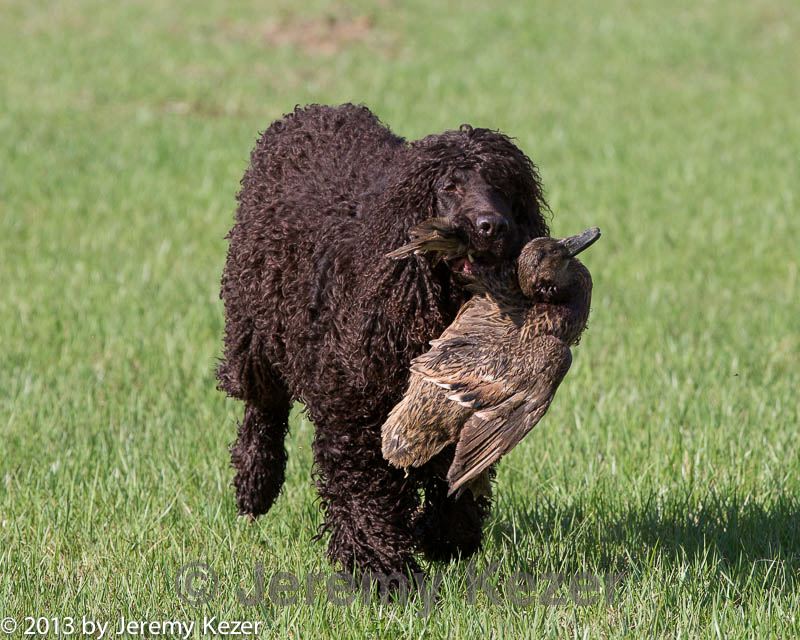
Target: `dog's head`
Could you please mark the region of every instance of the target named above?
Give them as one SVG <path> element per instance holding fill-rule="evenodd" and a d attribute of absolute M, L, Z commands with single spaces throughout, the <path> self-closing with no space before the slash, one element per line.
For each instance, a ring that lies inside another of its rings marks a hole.
<path fill-rule="evenodd" d="M 537 169 L 527 157 L 507 136 L 491 130 L 462 125 L 461 129 L 425 138 L 410 145 L 425 165 L 427 200 L 427 215 L 448 220 L 451 226 L 460 233 L 468 250 L 466 254 L 449 260 L 450 269 L 457 274 L 469 275 L 476 269 L 514 260 L 524 245 L 532 238 L 548 234 L 548 230 L 544 215 L 547 210 Z"/>

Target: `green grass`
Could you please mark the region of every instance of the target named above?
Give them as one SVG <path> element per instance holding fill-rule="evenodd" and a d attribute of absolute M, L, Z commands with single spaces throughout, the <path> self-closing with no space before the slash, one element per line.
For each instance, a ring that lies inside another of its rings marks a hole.
<path fill-rule="evenodd" d="M 237 3 L 222 10 L 207 3 L 3 2 L 0 38 L 0 615 L 164 619 L 222 618 L 267 621 L 267 637 L 424 637 L 792 637 L 800 634 L 800 469 L 797 444 L 800 377 L 800 288 L 798 281 L 800 150 L 800 6 L 785 0 L 687 2 L 519 3 L 492 10 L 487 3 L 309 3 L 299 16 L 291 3 Z M 235 593 L 259 561 L 267 572 L 330 573 L 322 544 L 311 539 L 321 518 L 310 479 L 311 426 L 298 411 L 293 422 L 287 485 L 274 510 L 254 524 L 236 518 L 227 452 L 241 408 L 215 391 L 213 367 L 220 350 L 222 315 L 217 289 L 239 181 L 258 131 L 297 103 L 350 101 L 367 103 L 400 134 L 412 138 L 468 122 L 509 132 L 540 166 L 554 212 L 553 233 L 566 234 L 599 224 L 605 236 L 584 258 L 595 278 L 593 314 L 573 367 L 545 421 L 501 464 L 496 504 L 479 564 L 501 562 L 498 573 L 625 572 L 611 604 L 602 599 L 589 606 L 467 602 L 465 565 L 444 566 L 443 597 L 428 617 L 418 616 L 419 601 L 404 606 L 361 601 L 338 607 L 319 595 L 313 605 L 243 607 Z M 195 608 L 178 598 L 173 582 L 176 569 L 188 561 L 206 561 L 220 577 L 219 594 L 210 604 Z"/>

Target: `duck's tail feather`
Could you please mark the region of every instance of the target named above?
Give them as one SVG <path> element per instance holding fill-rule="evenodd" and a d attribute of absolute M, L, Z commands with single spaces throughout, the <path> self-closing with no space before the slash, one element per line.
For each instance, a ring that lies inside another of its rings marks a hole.
<path fill-rule="evenodd" d="M 441 430 L 429 428 L 431 425 L 419 423 L 427 416 L 421 415 L 419 411 L 414 411 L 407 396 L 394 407 L 381 429 L 382 443 L 382 456 L 392 465 L 399 468 L 418 467 L 429 461 L 433 456 L 441 451 L 449 442 Z"/>
<path fill-rule="evenodd" d="M 381 429 L 382 443 L 382 456 L 392 465 L 401 468 L 411 466 L 412 457 L 410 451 L 408 434 L 409 430 L 408 415 L 406 409 L 406 400 L 405 398 L 393 408 Z"/>

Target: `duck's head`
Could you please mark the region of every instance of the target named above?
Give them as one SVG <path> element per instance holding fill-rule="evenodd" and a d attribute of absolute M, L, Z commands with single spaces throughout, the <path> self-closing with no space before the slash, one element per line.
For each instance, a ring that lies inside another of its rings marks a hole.
<path fill-rule="evenodd" d="M 596 226 L 577 235 L 561 239 L 545 237 L 533 239 L 524 246 L 517 262 L 517 268 L 520 287 L 523 293 L 529 298 L 542 301 L 556 301 L 560 295 L 566 294 L 579 276 L 576 267 L 578 263 L 573 258 L 594 243 L 600 236 L 600 231 Z"/>

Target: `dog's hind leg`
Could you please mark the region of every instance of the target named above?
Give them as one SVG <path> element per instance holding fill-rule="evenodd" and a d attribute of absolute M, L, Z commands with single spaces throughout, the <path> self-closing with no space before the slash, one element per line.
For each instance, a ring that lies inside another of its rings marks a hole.
<path fill-rule="evenodd" d="M 284 441 L 288 430 L 288 419 L 291 406 L 290 398 L 285 394 L 276 394 L 270 403 L 257 406 L 248 402 L 245 408 L 244 417 L 239 427 L 237 439 L 231 449 L 232 463 L 236 470 L 234 481 L 239 512 L 244 515 L 258 516 L 267 512 L 279 494 L 284 482 L 287 457 Z"/>
<path fill-rule="evenodd" d="M 288 421 L 292 400 L 285 383 L 269 360 L 249 325 L 229 321 L 226 330 L 225 356 L 217 370 L 220 388 L 230 396 L 245 401 L 244 416 L 239 426 L 237 439 L 231 448 L 232 464 L 236 471 L 234 483 L 238 508 L 242 515 L 258 516 L 267 512 L 279 494 L 284 481 L 287 457 L 284 442 L 288 429 Z"/>
<path fill-rule="evenodd" d="M 446 481 L 437 477 L 429 477 L 424 481 L 425 497 L 423 508 L 417 515 L 414 525 L 414 532 L 418 548 L 422 551 L 427 559 L 433 561 L 447 561 L 459 558 L 465 559 L 480 550 L 484 523 L 491 510 L 490 477 L 485 478 L 487 494 L 476 496 L 468 489 L 458 497 L 448 497 L 448 485 Z M 495 475 L 492 469 L 491 476 Z"/>

